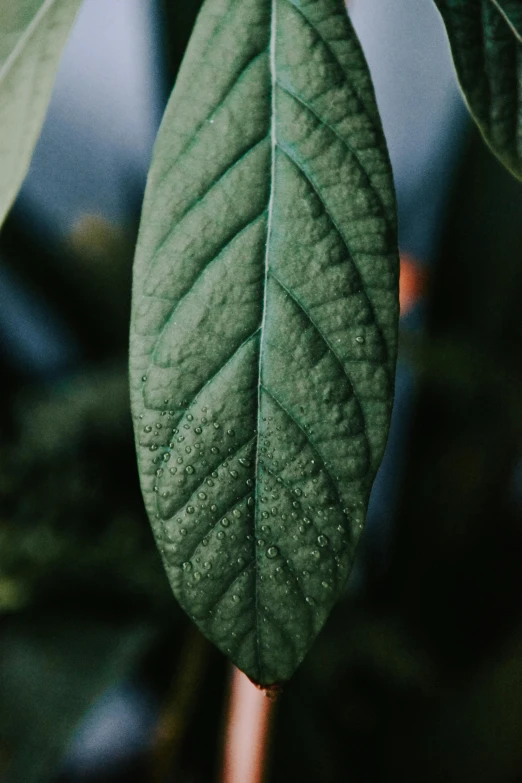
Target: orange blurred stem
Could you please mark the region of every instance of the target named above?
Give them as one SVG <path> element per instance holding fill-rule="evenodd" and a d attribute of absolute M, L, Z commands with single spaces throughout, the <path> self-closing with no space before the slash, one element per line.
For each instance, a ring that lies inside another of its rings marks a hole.
<path fill-rule="evenodd" d="M 263 783 L 266 779 L 266 775 L 270 737 L 276 699 L 280 689 L 276 686 L 264 689 L 256 686 L 234 666 L 232 673 L 230 684 L 228 712 L 226 718 L 223 765 L 221 783 Z"/>

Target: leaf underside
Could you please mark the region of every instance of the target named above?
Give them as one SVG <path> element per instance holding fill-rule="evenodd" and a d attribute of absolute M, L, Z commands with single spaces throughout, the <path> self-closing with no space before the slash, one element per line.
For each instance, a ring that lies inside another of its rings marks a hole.
<path fill-rule="evenodd" d="M 445 23 L 459 80 L 470 110 L 489 146 L 508 169 L 518 178 L 522 180 L 522 102 L 520 98 L 522 86 L 522 5 L 519 0 L 435 0 Z"/>
<path fill-rule="evenodd" d="M 135 265 L 131 338 L 131 394 L 140 472 L 145 502 L 175 596 L 201 629 L 253 680 L 265 685 L 289 679 L 317 635 L 347 579 L 366 510 L 369 492 L 384 449 L 392 404 L 398 312 L 398 270 L 395 205 L 391 171 L 366 63 L 340 0 L 208 0 L 201 12 L 157 141 L 146 194 Z"/>
<path fill-rule="evenodd" d="M 18 192 L 28 168 L 32 154 L 44 120 L 61 54 L 82 0 L 0 0 L 0 221 L 1 225 Z"/>

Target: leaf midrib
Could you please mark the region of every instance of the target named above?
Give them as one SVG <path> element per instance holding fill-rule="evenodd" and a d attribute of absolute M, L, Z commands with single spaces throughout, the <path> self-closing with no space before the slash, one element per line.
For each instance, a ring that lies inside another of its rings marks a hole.
<path fill-rule="evenodd" d="M 276 131 L 276 87 L 277 83 L 276 56 L 277 0 L 271 0 L 270 38 L 269 47 L 269 59 L 271 86 L 271 120 L 270 124 L 271 148 L 271 173 L 270 192 L 267 217 L 267 232 L 265 254 L 264 260 L 265 264 L 263 290 L 263 307 L 260 328 L 258 377 L 258 393 L 255 464 L 254 477 L 255 492 L 254 497 L 254 510 L 255 586 L 254 590 L 256 655 L 259 679 L 263 681 L 263 671 L 260 651 L 259 624 L 259 591 L 258 587 L 259 573 L 257 548 L 257 524 L 259 505 L 259 469 L 261 418 L 262 372 L 263 352 L 266 318 L 267 314 L 267 297 L 269 266 L 270 244 L 272 230 L 275 192 L 275 173 L 277 142 Z"/>
<path fill-rule="evenodd" d="M 54 5 L 57 0 L 45 0 L 24 30 L 17 43 L 4 62 L 0 67 L 0 83 L 2 82 L 17 59 L 31 37 L 35 29 L 40 25 L 41 21 L 46 15 L 50 7 Z"/>
<path fill-rule="evenodd" d="M 493 6 L 502 16 L 508 25 L 519 42 L 522 43 L 522 35 L 517 29 L 504 9 L 497 0 L 490 0 Z"/>

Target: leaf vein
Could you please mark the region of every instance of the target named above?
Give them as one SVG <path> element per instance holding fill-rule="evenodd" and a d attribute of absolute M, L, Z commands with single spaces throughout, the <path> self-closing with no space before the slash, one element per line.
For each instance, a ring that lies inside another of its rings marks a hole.
<path fill-rule="evenodd" d="M 209 528 L 198 542 L 188 557 L 185 557 L 185 560 L 190 561 L 194 556 L 202 544 L 203 540 L 213 532 L 217 527 L 220 523 L 224 516 L 225 516 L 231 512 L 254 492 L 250 489 L 246 494 L 241 497 L 225 510 L 221 515 L 219 519 Z"/>
<path fill-rule="evenodd" d="M 240 445 L 231 453 L 227 454 L 223 460 L 211 469 L 215 471 L 223 467 L 225 462 L 227 462 L 235 458 L 238 453 L 250 445 L 255 440 L 255 435 Z M 190 493 L 171 515 L 167 518 L 170 519 L 178 514 L 194 495 L 204 488 L 209 475 L 207 474 L 201 483 L 193 490 Z"/>
<path fill-rule="evenodd" d="M 209 608 L 209 612 L 213 611 L 225 597 L 247 570 L 253 566 L 256 562 L 255 557 L 243 567 L 240 570 L 235 576 L 231 582 L 221 591 L 219 596 L 213 604 Z"/>
<path fill-rule="evenodd" d="M 361 271 L 355 259 L 355 256 L 351 249 L 348 241 L 337 222 L 302 163 L 298 161 L 286 146 L 278 142 L 278 146 L 286 157 L 290 160 L 309 184 L 322 204 L 329 219 L 347 249 L 351 261 L 359 277 L 361 286 L 361 291 L 365 296 L 372 315 L 373 321 L 378 332 L 385 353 L 388 359 L 388 346 L 383 334 L 381 326 L 377 319 L 373 302 L 369 294 Z M 383 367 L 390 381 L 387 363 L 382 364 Z"/>
<path fill-rule="evenodd" d="M 317 447 L 310 438 L 304 427 L 301 423 L 278 398 L 275 393 L 264 384 L 263 383 L 262 388 L 288 417 L 301 431 L 310 447 L 322 463 L 325 472 L 330 481 L 340 505 L 341 509 L 344 505 L 336 482 L 327 465 L 326 461 Z M 343 508 L 343 514 L 345 513 Z"/>
<path fill-rule="evenodd" d="M 218 186 L 223 183 L 223 181 L 231 171 L 242 163 L 248 156 L 268 138 L 266 134 L 253 143 L 243 152 L 236 158 L 230 162 L 217 178 L 210 183 L 206 190 L 191 202 L 179 217 L 171 226 L 164 237 L 159 243 L 154 253 L 155 260 L 161 251 L 169 240 L 176 229 L 199 204 L 206 199 L 213 190 Z"/>
<path fill-rule="evenodd" d="M 365 177 L 368 185 L 379 203 L 384 219 L 389 230 L 394 230 L 389 219 L 387 210 L 382 199 L 380 192 L 373 182 L 370 173 L 366 168 L 360 157 L 360 152 L 365 150 L 358 150 L 349 142 L 347 138 L 343 137 L 335 127 L 321 116 L 305 99 L 300 96 L 290 87 L 278 79 L 277 83 L 279 88 L 295 100 L 317 119 L 320 124 L 330 130 L 354 158 L 359 168 Z M 373 145 L 372 147 L 367 149 L 373 149 Z"/>
<path fill-rule="evenodd" d="M 228 88 L 222 99 L 218 102 L 210 113 L 203 121 L 199 123 L 186 146 L 181 150 L 177 157 L 170 161 L 168 166 L 159 179 L 157 184 L 161 184 L 169 175 L 173 169 L 196 144 L 199 140 L 199 133 L 204 126 L 210 121 L 223 106 L 233 90 L 240 82 L 252 64 L 259 58 L 267 53 L 266 48 L 251 57 L 240 71 L 235 79 Z"/>
<path fill-rule="evenodd" d="M 190 407 L 191 407 L 202 392 L 233 359 L 240 350 L 252 339 L 259 333 L 261 327 L 257 327 L 240 345 L 236 347 L 230 355 L 212 374 L 199 388 L 193 395 L 193 396 L 189 403 L 179 413 L 179 421 Z M 152 362 L 147 372 L 148 375 L 152 366 Z"/>
<path fill-rule="evenodd" d="M 234 240 L 249 228 L 265 214 L 266 210 L 265 208 L 257 215 L 251 219 L 241 228 L 220 248 L 216 254 L 205 263 L 191 283 L 189 287 L 176 302 L 172 310 L 169 314 L 160 330 L 155 343 L 156 348 L 166 329 L 174 317 L 181 304 L 190 294 L 197 283 L 212 264 L 220 259 Z"/>
<path fill-rule="evenodd" d="M 304 305 L 294 293 L 288 287 L 284 285 L 276 275 L 271 270 L 270 274 L 271 278 L 280 286 L 282 290 L 286 292 L 305 315 L 309 322 L 323 341 L 329 351 L 341 368 L 356 401 L 363 421 L 363 429 L 365 434 L 368 447 L 370 450 L 370 445 L 367 433 L 367 427 L 364 408 L 359 398 L 354 385 L 342 361 L 326 336 Z"/>

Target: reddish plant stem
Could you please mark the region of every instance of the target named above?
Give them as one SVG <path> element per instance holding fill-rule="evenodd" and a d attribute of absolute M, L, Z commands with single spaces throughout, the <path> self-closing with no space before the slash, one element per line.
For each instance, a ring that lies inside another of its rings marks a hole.
<path fill-rule="evenodd" d="M 223 764 L 221 783 L 263 783 L 266 778 L 270 732 L 278 688 L 261 689 L 254 684 L 234 666 L 230 680 L 229 699 L 225 730 Z"/>

